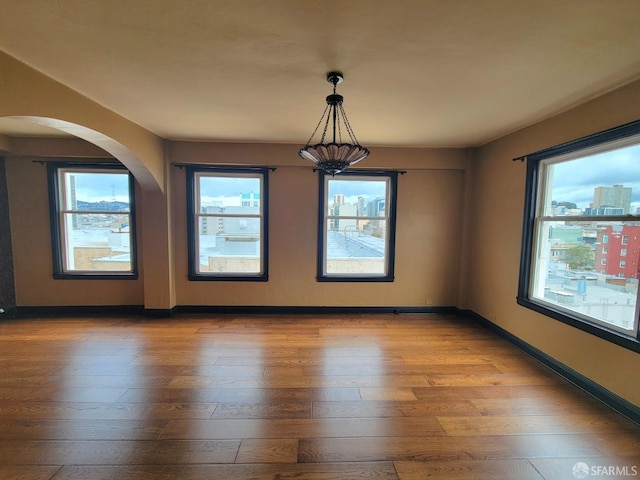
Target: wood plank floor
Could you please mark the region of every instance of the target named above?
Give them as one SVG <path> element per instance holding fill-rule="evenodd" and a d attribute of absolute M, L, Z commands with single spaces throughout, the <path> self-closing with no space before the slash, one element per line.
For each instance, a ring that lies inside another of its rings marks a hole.
<path fill-rule="evenodd" d="M 621 479 L 624 473 L 640 476 L 640 428 L 543 367 L 500 338 L 467 319 L 441 315 L 297 316 L 215 316 L 182 314 L 170 319 L 154 320 L 130 317 L 25 319 L 0 322 L 0 480 L 24 480 L 313 479 L 574 479 L 573 468 L 580 461 L 591 467 L 616 467 Z"/>

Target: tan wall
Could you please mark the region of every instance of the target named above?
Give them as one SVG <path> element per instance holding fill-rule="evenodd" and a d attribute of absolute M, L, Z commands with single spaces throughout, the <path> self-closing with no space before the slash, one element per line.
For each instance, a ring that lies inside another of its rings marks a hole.
<path fill-rule="evenodd" d="M 258 305 L 281 306 L 403 306 L 456 305 L 458 292 L 458 266 L 461 241 L 461 221 L 464 180 L 467 152 L 461 149 L 375 149 L 363 167 L 406 169 L 407 174 L 399 176 L 395 283 L 336 283 L 316 281 L 318 190 L 318 176 L 312 170 L 312 166 L 298 158 L 296 145 L 249 145 L 190 143 L 173 143 L 171 158 L 175 163 L 200 163 L 213 162 L 250 165 L 270 165 L 278 168 L 269 174 L 269 270 L 269 282 L 191 282 L 187 280 L 186 205 L 186 190 L 185 170 L 173 168 L 174 217 L 175 221 L 176 294 L 178 305 Z"/>
<path fill-rule="evenodd" d="M 46 165 L 34 162 L 34 157 L 6 157 L 5 161 L 7 174 L 15 280 L 16 302 L 17 306 L 77 306 L 103 305 L 143 305 L 143 279 L 133 280 L 56 280 L 52 278 L 52 260 Z"/>
<path fill-rule="evenodd" d="M 516 157 L 632 121 L 640 118 L 640 81 L 558 116 L 510 135 L 478 149 L 475 162 L 471 235 L 472 240 L 471 267 L 468 278 L 469 308 L 580 373 L 636 405 L 640 405 L 640 385 L 636 380 L 640 371 L 640 355 L 577 329 L 517 305 L 515 300 L 518 285 L 524 198 L 526 163 L 511 161 Z"/>
<path fill-rule="evenodd" d="M 148 191 L 137 188 L 138 224 L 146 222 L 146 227 L 138 229 L 138 244 L 141 256 L 164 243 L 172 244 L 175 257 L 175 293 L 160 291 L 153 286 L 152 278 L 145 279 L 139 255 L 140 279 L 136 281 L 104 280 L 53 280 L 51 273 L 52 266 L 46 176 L 46 166 L 34 162 L 31 156 L 8 157 L 7 164 L 18 306 L 99 305 L 149 305 L 149 296 L 159 296 L 152 304 L 168 308 L 174 305 L 237 305 L 304 306 L 395 306 L 456 305 L 459 293 L 459 269 L 467 151 L 460 149 L 375 149 L 368 167 L 404 169 L 408 172 L 399 177 L 395 283 L 316 283 L 318 178 L 311 166 L 297 157 L 297 147 L 289 145 L 248 145 L 193 143 L 173 144 L 171 160 L 175 163 L 201 162 L 277 166 L 270 174 L 270 282 L 190 282 L 187 278 L 186 205 L 185 171 L 174 166 L 167 169 L 172 181 L 170 188 L 175 222 L 172 239 L 163 238 L 165 223 L 142 218 L 147 213 L 160 216 L 163 206 Z M 162 264 L 171 265 L 171 256 L 163 256 Z M 55 152 L 59 157 L 65 152 L 58 147 Z"/>
<path fill-rule="evenodd" d="M 111 111 L 64 85 L 20 62 L 4 52 L 0 53 L 0 117 L 6 116 L 21 118 L 25 121 L 36 123 L 55 128 L 84 139 L 111 153 L 132 171 L 140 183 L 148 188 L 164 188 L 164 151 L 162 139 L 136 124 Z"/>
<path fill-rule="evenodd" d="M 64 85 L 22 63 L 5 53 L 0 51 L 0 115 L 61 130 L 74 137 L 81 138 L 94 146 L 86 156 L 91 157 L 107 152 L 122 163 L 133 173 L 140 188 L 145 190 L 145 201 L 140 200 L 138 204 L 149 209 L 139 219 L 139 242 L 147 240 L 146 247 L 138 258 L 139 267 L 147 270 L 148 276 L 144 284 L 144 306 L 150 309 L 167 310 L 175 305 L 175 292 L 173 286 L 173 266 L 171 239 L 169 233 L 171 229 L 170 206 L 170 192 L 165 191 L 168 181 L 165 142 L 155 134 L 111 111 Z M 86 151 L 87 147 L 73 138 L 52 141 L 58 146 L 49 150 L 50 140 L 19 139 L 0 136 L 0 150 L 5 150 L 14 155 L 28 155 L 84 157 L 74 146 L 80 145 L 80 151 Z M 51 292 L 63 305 L 73 301 L 71 297 L 57 296 L 57 290 L 61 288 L 58 281 L 57 287 Z M 129 290 L 129 295 L 119 296 L 122 304 L 127 304 L 137 290 Z M 99 303 L 100 295 L 94 294 L 95 301 L 86 299 L 94 303 Z M 97 284 L 93 284 L 93 290 L 102 291 Z"/>

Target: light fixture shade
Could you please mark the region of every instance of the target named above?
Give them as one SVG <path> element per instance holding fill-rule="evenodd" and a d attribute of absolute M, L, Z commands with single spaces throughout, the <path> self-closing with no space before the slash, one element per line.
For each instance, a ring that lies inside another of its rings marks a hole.
<path fill-rule="evenodd" d="M 371 153 L 368 149 L 359 144 L 345 114 L 343 106 L 343 96 L 336 94 L 336 86 L 344 80 L 340 72 L 329 72 L 327 76 L 327 81 L 333 84 L 333 94 L 326 97 L 327 106 L 311 136 L 304 147 L 299 150 L 299 156 L 314 163 L 318 168 L 332 175 L 337 174 L 367 157 Z M 311 143 L 321 126 L 323 127 L 318 143 Z M 325 137 L 330 130 L 332 137 L 332 142 L 325 143 Z M 342 142 L 343 130 L 346 138 L 349 142 Z"/>
<path fill-rule="evenodd" d="M 337 174 L 367 157 L 371 153 L 368 149 L 360 145 L 355 145 L 347 143 L 337 144 L 333 142 L 328 144 L 323 144 L 309 145 L 300 149 L 299 154 L 302 158 L 311 161 L 324 171 L 332 175 Z"/>

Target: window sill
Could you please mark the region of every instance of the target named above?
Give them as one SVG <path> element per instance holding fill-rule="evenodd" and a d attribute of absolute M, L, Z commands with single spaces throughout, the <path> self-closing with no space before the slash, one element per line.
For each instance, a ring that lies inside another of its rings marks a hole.
<path fill-rule="evenodd" d="M 134 280 L 138 279 L 138 273 L 112 273 L 98 272 L 96 273 L 54 273 L 52 278 L 63 280 Z"/>
<path fill-rule="evenodd" d="M 389 282 L 387 283 L 394 282 L 395 278 L 387 276 L 372 277 L 348 276 L 337 275 L 333 276 L 319 276 L 316 278 L 318 282 Z"/>
<path fill-rule="evenodd" d="M 520 305 L 579 329 L 627 349 L 640 353 L 640 341 L 636 338 L 594 323 L 592 323 L 567 315 L 563 312 L 554 309 L 545 304 L 535 302 L 529 299 L 518 296 L 516 302 Z"/>
<path fill-rule="evenodd" d="M 218 275 L 196 274 L 188 274 L 188 281 L 234 281 L 257 282 L 268 282 L 268 275 Z"/>

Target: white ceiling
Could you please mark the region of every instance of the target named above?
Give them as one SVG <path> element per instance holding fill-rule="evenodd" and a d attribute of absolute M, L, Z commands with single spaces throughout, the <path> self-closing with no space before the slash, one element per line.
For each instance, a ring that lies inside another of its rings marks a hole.
<path fill-rule="evenodd" d="M 576 105 L 640 77 L 640 0 L 127 0 L 91 1 L 83 0 L 0 0 L 0 49 L 144 127 L 165 138 L 223 141 L 305 143 L 319 119 L 332 86 L 325 81 L 327 71 L 342 70 L 346 81 L 337 89 L 345 98 L 345 111 L 362 145 L 438 146 L 475 147 Z M 52 133 L 46 130 L 29 130 L 14 121 L 0 121 L 0 132 L 16 135 Z"/>

